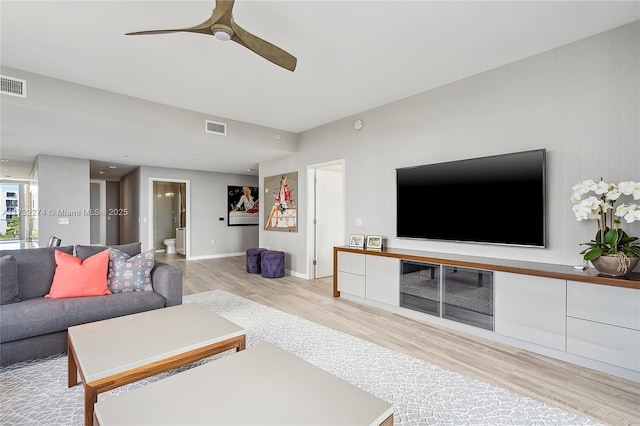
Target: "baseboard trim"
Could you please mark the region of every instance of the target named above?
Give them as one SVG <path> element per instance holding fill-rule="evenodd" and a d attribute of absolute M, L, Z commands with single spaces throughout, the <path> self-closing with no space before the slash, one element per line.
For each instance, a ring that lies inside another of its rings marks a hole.
<path fill-rule="evenodd" d="M 187 260 L 200 260 L 211 259 L 229 257 L 243 256 L 247 254 L 244 252 L 239 252 L 237 253 L 231 253 L 215 254 L 211 255 L 191 256 L 186 259 Z"/>

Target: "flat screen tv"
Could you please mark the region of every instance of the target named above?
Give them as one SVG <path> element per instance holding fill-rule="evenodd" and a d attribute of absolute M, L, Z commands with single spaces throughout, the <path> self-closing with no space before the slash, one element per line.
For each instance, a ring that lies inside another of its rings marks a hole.
<path fill-rule="evenodd" d="M 546 149 L 528 151 L 402 168 L 397 168 L 397 238 L 407 238 L 538 247 L 545 247 L 545 177 Z"/>

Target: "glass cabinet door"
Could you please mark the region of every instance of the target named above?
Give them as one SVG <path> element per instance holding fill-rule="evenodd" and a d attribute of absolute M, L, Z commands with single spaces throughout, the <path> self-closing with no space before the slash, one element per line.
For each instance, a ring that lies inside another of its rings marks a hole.
<path fill-rule="evenodd" d="M 493 331 L 493 272 L 449 266 L 443 266 L 443 308 L 442 317 L 459 322 Z"/>
<path fill-rule="evenodd" d="M 440 316 L 441 287 L 440 286 L 440 265 L 418 262 L 406 261 L 402 260 L 401 265 L 400 292 L 400 306 L 433 315 Z"/>

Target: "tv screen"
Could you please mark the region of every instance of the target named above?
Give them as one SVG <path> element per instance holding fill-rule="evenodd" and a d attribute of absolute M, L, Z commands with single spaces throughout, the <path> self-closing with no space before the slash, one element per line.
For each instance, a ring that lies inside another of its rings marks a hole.
<path fill-rule="evenodd" d="M 545 247 L 545 174 L 546 150 L 540 149 L 528 151 L 397 169 L 397 237 L 538 247 Z"/>

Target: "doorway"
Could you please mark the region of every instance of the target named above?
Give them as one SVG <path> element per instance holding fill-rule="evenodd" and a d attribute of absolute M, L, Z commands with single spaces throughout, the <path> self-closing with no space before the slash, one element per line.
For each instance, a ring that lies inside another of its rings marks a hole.
<path fill-rule="evenodd" d="M 307 167 L 309 202 L 309 210 L 310 214 L 308 232 L 308 263 L 310 271 L 308 275 L 314 279 L 327 277 L 333 275 L 333 246 L 344 245 L 345 241 L 345 228 L 344 224 L 345 212 L 344 189 L 344 160 L 336 160 L 336 161 L 313 165 Z"/>
<path fill-rule="evenodd" d="M 190 257 L 189 243 L 190 239 L 190 213 L 189 209 L 190 201 L 190 180 L 158 178 L 150 178 L 149 183 L 150 200 L 149 205 L 149 246 L 154 248 L 158 251 L 168 251 L 165 240 L 174 240 L 171 255 Z"/>

